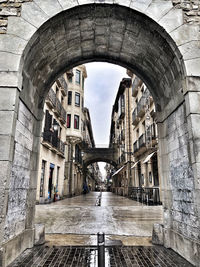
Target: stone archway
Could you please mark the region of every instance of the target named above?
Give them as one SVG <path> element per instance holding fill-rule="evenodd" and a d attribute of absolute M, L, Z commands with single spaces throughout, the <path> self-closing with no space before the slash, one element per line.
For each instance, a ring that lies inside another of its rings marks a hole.
<path fill-rule="evenodd" d="M 87 168 L 87 166 L 93 163 L 98 162 L 105 162 L 110 164 L 114 166 L 115 167 L 117 166 L 118 156 L 118 150 L 114 148 L 85 148 L 87 149 L 83 149 L 84 154 L 83 158 L 84 164 L 84 168 Z"/>
<path fill-rule="evenodd" d="M 161 1 L 97 0 L 45 1 L 35 0 L 22 4 L 21 12 L 8 18 L 8 24 L 6 33 L 0 36 L 0 112 L 1 116 L 0 145 L 1 182 L 0 187 L 0 210 L 1 214 L 0 231 L 2 257 L 7 264 L 26 248 L 33 246 L 34 228 L 34 213 L 38 148 L 39 146 L 43 103 L 48 90 L 56 78 L 66 70 L 78 64 L 94 61 L 105 61 L 121 65 L 135 72 L 148 86 L 154 98 L 158 114 L 159 132 L 159 147 L 161 163 L 164 211 L 164 224 L 163 233 L 165 246 L 170 247 L 198 266 L 200 255 L 199 241 L 200 215 L 200 181 L 199 177 L 200 169 L 200 136 L 198 128 L 200 117 L 199 103 L 200 73 L 200 50 L 198 44 L 200 38 L 199 25 L 189 24 L 184 20 L 183 11 L 180 6 L 173 6 L 171 0 Z"/>

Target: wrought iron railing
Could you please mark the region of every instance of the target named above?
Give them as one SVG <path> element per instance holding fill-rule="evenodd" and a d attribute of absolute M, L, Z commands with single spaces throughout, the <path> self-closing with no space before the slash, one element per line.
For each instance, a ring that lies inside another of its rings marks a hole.
<path fill-rule="evenodd" d="M 60 152 L 63 154 L 64 154 L 65 148 L 64 142 L 59 139 L 54 133 L 54 132 L 49 131 L 45 131 L 44 133 L 43 131 L 43 142 L 48 142 L 51 146 L 55 148 Z"/>
<path fill-rule="evenodd" d="M 68 86 L 63 76 L 60 76 L 58 79 L 61 85 L 61 89 L 62 93 L 66 96 L 67 95 L 68 87 Z"/>
<path fill-rule="evenodd" d="M 142 96 L 138 103 L 137 107 L 138 109 L 138 114 L 143 110 L 145 109 L 146 101 L 146 97 Z"/>
<path fill-rule="evenodd" d="M 64 110 L 63 106 L 61 106 L 61 112 L 60 116 L 61 114 L 61 119 L 65 122 L 66 122 L 66 118 L 67 114 L 65 108 Z"/>
<path fill-rule="evenodd" d="M 135 108 L 132 114 L 132 123 L 134 124 L 135 121 L 137 117 L 138 113 L 138 109 L 136 108 Z"/>
<path fill-rule="evenodd" d="M 54 108 L 56 107 L 56 95 L 52 88 L 51 88 L 48 93 L 47 98 L 47 100 L 49 100 Z"/>
<path fill-rule="evenodd" d="M 146 141 L 145 134 L 142 134 L 139 138 L 139 148 L 140 148 L 144 146 L 145 146 Z"/>
<path fill-rule="evenodd" d="M 160 197 L 160 192 L 159 187 L 129 187 L 128 192 L 128 196 L 132 199 L 136 201 L 144 203 L 148 205 L 161 205 L 162 203 Z"/>
<path fill-rule="evenodd" d="M 132 87 L 132 96 L 136 96 L 138 91 L 138 86 L 140 79 L 136 76 L 133 82 Z"/>
<path fill-rule="evenodd" d="M 139 149 L 138 145 L 138 141 L 139 140 L 135 141 L 133 145 L 133 150 L 135 154 L 138 150 Z"/>

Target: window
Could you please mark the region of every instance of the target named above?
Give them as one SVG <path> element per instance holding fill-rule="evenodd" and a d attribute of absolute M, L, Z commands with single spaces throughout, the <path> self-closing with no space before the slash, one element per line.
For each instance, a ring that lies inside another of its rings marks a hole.
<path fill-rule="evenodd" d="M 74 129 L 79 129 L 79 116 L 78 115 L 74 115 Z"/>
<path fill-rule="evenodd" d="M 141 179 L 143 185 L 144 183 L 144 176 L 145 175 L 141 174 Z"/>
<path fill-rule="evenodd" d="M 45 167 L 46 163 L 43 159 L 42 161 L 41 172 L 40 187 L 40 197 L 43 197 L 44 191 L 44 185 L 45 171 Z"/>
<path fill-rule="evenodd" d="M 149 183 L 152 183 L 152 174 L 153 173 L 149 172 Z"/>
<path fill-rule="evenodd" d="M 81 76 L 81 72 L 78 70 L 76 70 L 76 83 L 79 84 L 80 84 Z"/>
<path fill-rule="evenodd" d="M 68 105 L 71 105 L 72 103 L 72 91 L 69 91 L 68 94 Z"/>
<path fill-rule="evenodd" d="M 76 106 L 80 106 L 80 94 L 79 93 L 75 93 L 75 104 Z"/>
<path fill-rule="evenodd" d="M 46 132 L 50 131 L 50 130 L 52 126 L 52 115 L 48 112 L 50 111 L 46 110 L 45 117 L 45 118 L 44 132 Z"/>
<path fill-rule="evenodd" d="M 67 114 L 67 128 L 71 128 L 71 114 Z"/>
<path fill-rule="evenodd" d="M 72 83 L 73 79 L 72 81 L 72 76 L 69 76 L 68 79 L 69 83 Z"/>

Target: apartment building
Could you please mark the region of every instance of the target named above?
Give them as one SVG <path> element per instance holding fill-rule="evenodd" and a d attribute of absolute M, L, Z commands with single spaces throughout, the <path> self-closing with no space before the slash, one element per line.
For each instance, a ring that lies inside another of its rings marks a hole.
<path fill-rule="evenodd" d="M 118 194 L 126 196 L 131 196 L 134 198 L 141 199 L 141 201 L 152 198 L 159 202 L 159 188 L 160 184 L 159 169 L 159 164 L 157 156 L 158 145 L 157 136 L 157 129 L 155 119 L 155 105 L 148 89 L 144 83 L 135 75 L 130 72 L 126 72 L 130 75 L 130 79 L 123 79 L 119 87 L 112 113 L 110 136 L 110 146 L 117 146 L 119 157 L 117 169 L 113 174 L 113 167 L 107 168 L 107 176 L 112 182 L 112 190 Z"/>
<path fill-rule="evenodd" d="M 89 186 L 91 183 L 91 189 L 94 189 L 95 179 L 96 175 L 94 175 L 98 168 L 98 164 L 94 164 L 88 168 L 88 173 L 90 173 L 90 178 L 85 178 L 83 171 L 82 150 L 83 144 L 87 142 L 90 146 L 94 147 L 94 141 L 90 117 L 88 109 L 84 108 L 84 84 L 87 74 L 85 66 L 81 65 L 68 71 L 56 80 L 49 92 L 45 101 L 44 110 L 44 117 L 42 125 L 42 132 L 40 152 L 37 191 L 36 199 L 38 203 L 48 203 L 62 198 L 81 194 L 83 191 L 83 181 L 85 180 Z"/>
<path fill-rule="evenodd" d="M 59 197 L 63 196 L 64 189 L 63 185 L 64 177 L 65 155 L 66 126 L 66 115 L 67 87 L 67 83 L 66 74 L 65 74 L 55 81 L 46 98 L 44 106 L 44 117 L 42 125 L 42 133 L 40 150 L 39 163 L 39 169 L 38 176 L 36 201 L 40 203 L 47 203 L 52 201 Z"/>
<path fill-rule="evenodd" d="M 66 149 L 65 156 L 66 160 L 65 165 L 64 196 L 72 196 L 81 194 L 83 191 L 83 183 L 87 184 L 88 188 L 94 189 L 95 177 L 94 173 L 96 170 L 95 164 L 89 165 L 86 171 L 83 170 L 83 159 L 82 161 L 83 154 L 82 149 L 86 144 L 90 147 L 94 147 L 95 145 L 93 136 L 92 127 L 89 111 L 88 109 L 84 107 L 84 84 L 87 77 L 87 72 L 85 66 L 81 65 L 67 72 L 68 89 L 67 108 L 67 119 L 66 142 Z"/>
<path fill-rule="evenodd" d="M 115 146 L 118 150 L 118 170 L 113 175 L 113 184 L 117 194 L 124 195 L 128 195 L 128 188 L 130 183 L 131 175 L 130 171 L 131 167 L 130 165 L 132 158 L 131 151 L 132 153 L 131 146 L 132 135 L 131 126 L 131 115 L 130 117 L 131 111 L 131 79 L 126 78 L 121 81 L 115 101 L 112 112 L 112 117 L 110 137 L 110 147 Z"/>
<path fill-rule="evenodd" d="M 135 162 L 133 169 L 134 185 L 141 187 L 141 186 L 148 187 L 155 187 L 160 185 L 160 179 L 159 175 L 157 151 L 158 150 L 157 129 L 155 118 L 155 107 L 152 96 L 151 96 L 149 91 L 145 84 L 140 80 L 137 76 L 133 75 L 133 83 L 132 87 L 133 105 L 132 117 L 133 131 L 133 150 Z"/>
<path fill-rule="evenodd" d="M 65 187 L 64 196 L 72 196 L 81 194 L 83 190 L 83 175 L 82 164 L 81 145 L 83 141 L 84 114 L 84 85 L 87 74 L 85 66 L 81 65 L 67 72 L 68 89 L 67 106 L 67 120 L 66 143 L 66 151 L 65 155 L 66 159 L 65 166 L 65 174 L 64 189 Z"/>
<path fill-rule="evenodd" d="M 90 190 L 94 191 L 97 185 L 99 185 L 101 181 L 101 175 L 98 163 L 96 162 L 92 164 L 91 164 L 88 166 L 86 171 L 84 174 L 84 180 L 88 186 Z M 83 147 L 89 148 L 93 148 L 95 147 L 95 143 L 93 135 L 92 125 L 90 116 L 89 109 L 88 108 L 84 108 L 84 116 L 83 135 Z"/>

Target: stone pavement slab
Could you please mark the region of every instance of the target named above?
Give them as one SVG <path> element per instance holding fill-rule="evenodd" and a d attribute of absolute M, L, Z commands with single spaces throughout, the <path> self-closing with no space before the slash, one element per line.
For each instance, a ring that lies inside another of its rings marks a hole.
<path fill-rule="evenodd" d="M 127 198 L 115 195 L 111 193 L 105 192 L 102 193 L 102 207 L 94 206 L 99 193 L 93 191 L 92 193 L 60 201 L 46 205 L 40 205 L 36 206 L 36 223 L 41 223 L 45 224 L 46 234 L 72 234 L 93 235 L 98 233 L 96 232 L 103 232 L 108 235 L 123 235 L 132 236 L 149 237 L 152 235 L 153 223 L 162 223 L 162 206 L 147 206 Z"/>

